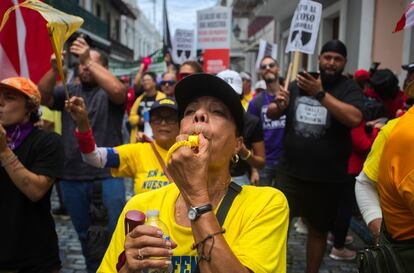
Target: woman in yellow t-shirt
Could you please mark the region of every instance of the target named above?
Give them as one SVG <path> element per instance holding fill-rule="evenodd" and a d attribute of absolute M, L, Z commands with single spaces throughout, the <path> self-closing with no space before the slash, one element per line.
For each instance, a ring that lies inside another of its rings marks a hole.
<path fill-rule="evenodd" d="M 288 227 L 289 210 L 285 196 L 277 189 L 266 187 L 242 186 L 232 203 L 227 201 L 227 191 L 238 187 L 231 183 L 230 167 L 231 161 L 236 161 L 237 154 L 242 145 L 243 117 L 243 109 L 237 95 L 225 81 L 216 76 L 202 73 L 188 76 L 177 83 L 175 90 L 180 122 L 180 134 L 176 141 L 186 141 L 190 135 L 198 135 L 199 143 L 197 147 L 183 146 L 174 151 L 166 169 L 175 182 L 161 189 L 134 196 L 127 204 L 119 219 L 109 247 L 97 272 L 117 272 L 117 266 L 123 272 L 137 272 L 149 268 L 172 268 L 172 272 L 195 272 L 197 265 L 201 272 L 257 272 L 274 272 L 281 273 L 286 272 L 286 243 Z M 166 239 L 162 231 L 156 227 L 145 225 L 138 226 L 125 236 L 124 217 L 129 210 L 159 210 L 161 219 L 168 228 L 170 240 Z M 217 210 L 221 203 L 231 204 L 222 226 L 218 222 L 222 217 L 216 216 Z M 124 260 L 124 265 L 117 262 Z M 154 260 L 149 257 L 159 257 Z"/>
<path fill-rule="evenodd" d="M 88 113 L 82 98 L 76 97 L 72 97 L 67 107 L 70 111 L 73 118 L 77 125 L 76 135 L 83 160 L 90 165 L 100 168 L 111 168 L 113 177 L 129 177 L 134 178 L 134 193 L 136 194 L 160 188 L 167 185 L 171 182 L 165 174 L 162 166 L 165 162 L 168 149 L 174 144 L 179 131 L 179 126 L 177 112 L 177 106 L 175 100 L 170 98 L 165 98 L 154 102 L 150 110 L 150 123 L 153 134 L 154 141 L 150 140 L 145 142 L 121 145 L 113 148 L 107 147 L 97 147 L 94 140 L 92 130 L 89 125 L 88 118 Z"/>

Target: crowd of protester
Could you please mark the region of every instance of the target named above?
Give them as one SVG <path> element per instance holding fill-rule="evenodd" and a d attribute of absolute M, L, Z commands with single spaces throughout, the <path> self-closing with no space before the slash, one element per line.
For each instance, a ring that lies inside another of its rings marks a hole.
<path fill-rule="evenodd" d="M 341 41 L 333 40 L 322 46 L 318 72 L 301 71 L 293 82 L 285 83 L 277 60 L 270 56 L 263 57 L 257 72 L 261 79 L 253 84 L 250 72 L 226 70 L 214 75 L 207 74 L 197 61 L 187 61 L 177 67 L 167 58 L 167 72 L 157 76 L 143 63 L 136 74 L 117 78 L 108 69 L 108 61 L 104 53 L 90 47 L 80 36 L 69 48 L 79 59 L 77 79 L 68 84 L 69 98 L 58 78 L 55 56 L 51 57 L 52 67 L 36 85 L 26 78 L 9 78 L 0 82 L 0 146 L 1 176 L 0 197 L 9 209 L 4 211 L 6 217 L 1 229 L 0 272 L 59 272 L 60 266 L 56 232 L 50 210 L 51 188 L 55 184 L 61 202 L 54 215 L 69 215 L 80 241 L 88 272 L 137 272 L 149 267 L 195 272 L 286 272 L 288 225 L 296 218 L 301 231 L 307 233 L 306 252 L 306 273 L 318 273 L 328 244 L 332 244 L 328 254 L 334 260 L 355 260 L 357 252 L 349 246 L 354 239 L 348 233 L 352 216 L 362 217 L 376 242 L 395 246 L 405 269 L 413 268 L 414 213 L 413 140 L 414 63 L 401 66 L 407 73 L 402 89 L 395 74 L 389 69 L 376 66 L 369 71 L 361 69 L 350 75 L 344 74 L 347 62 L 347 48 Z M 169 230 L 170 240 L 166 240 L 155 227 L 139 226 L 126 235 L 124 217 L 129 210 L 147 211 L 157 209 Z M 177 142 L 185 142 L 189 135 L 198 135 L 199 147 L 180 147 L 167 162 L 168 151 Z M 133 179 L 134 197 L 126 203 L 124 178 Z M 186 215 L 192 208 L 199 214 L 193 220 Z M 222 219 L 221 210 L 225 203 L 228 207 Z M 234 201 L 226 202 L 229 194 L 233 194 Z M 154 256 L 169 259 L 150 259 Z"/>

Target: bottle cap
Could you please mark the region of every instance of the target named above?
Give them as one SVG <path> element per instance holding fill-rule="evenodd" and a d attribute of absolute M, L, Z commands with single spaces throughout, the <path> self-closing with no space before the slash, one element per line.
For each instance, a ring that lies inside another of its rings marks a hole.
<path fill-rule="evenodd" d="M 159 210 L 148 210 L 146 214 L 148 218 L 149 217 L 159 217 Z"/>

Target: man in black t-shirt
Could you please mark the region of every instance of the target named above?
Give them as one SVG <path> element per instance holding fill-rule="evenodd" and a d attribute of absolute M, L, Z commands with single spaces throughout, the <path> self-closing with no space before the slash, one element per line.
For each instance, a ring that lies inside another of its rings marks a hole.
<path fill-rule="evenodd" d="M 327 231 L 331 228 L 336 216 L 338 203 L 344 188 L 349 181 L 349 177 L 347 173 L 347 162 L 351 152 L 351 140 L 350 129 L 358 126 L 362 119 L 363 96 L 359 87 L 351 80 L 342 75 L 346 63 L 347 51 L 345 45 L 337 39 L 326 43 L 322 48 L 319 58 L 320 77 L 316 79 L 307 72 L 298 75 L 297 81 L 292 83 L 289 87 L 290 93 L 284 92 L 277 97 L 273 106 L 267 115 L 273 118 L 285 113 L 287 117 L 284 141 L 284 153 L 282 157 L 277 178 L 278 185 L 287 197 L 292 217 L 301 216 L 307 224 L 308 228 L 307 253 L 307 273 L 318 273 L 326 248 Z"/>
<path fill-rule="evenodd" d="M 61 266 L 59 255 L 57 236 L 53 219 L 50 212 L 50 195 L 55 178 L 61 177 L 63 170 L 63 146 L 59 135 L 38 129 L 34 125 L 39 119 L 38 111 L 40 102 L 40 94 L 36 86 L 29 79 L 18 77 L 3 80 L 0 84 L 0 189 L 0 212 L 1 216 L 0 235 L 0 272 L 10 272 L 51 273 L 58 272 Z"/>
<path fill-rule="evenodd" d="M 119 216 L 125 203 L 125 190 L 123 179 L 113 178 L 109 170 L 98 169 L 83 162 L 77 140 L 74 134 L 76 126 L 68 112 L 64 111 L 66 96 L 62 86 L 56 86 L 57 71 L 54 58 L 52 58 L 52 67 L 39 82 L 39 89 L 42 94 L 42 103 L 52 109 L 62 111 L 62 137 L 65 151 L 64 172 L 60 183 L 64 202 L 80 240 L 87 267 L 89 273 L 96 272 L 102 257 L 97 257 L 96 250 L 88 236 L 88 229 L 93 224 L 90 209 L 93 197 L 99 196 L 105 207 L 108 215 L 107 227 L 110 233 L 114 230 Z M 98 146 L 111 147 L 122 145 L 122 122 L 125 109 L 124 105 L 127 97 L 126 88 L 107 68 L 108 61 L 102 52 L 90 48 L 84 39 L 79 37 L 73 43 L 69 51 L 79 57 L 79 72 L 80 84 L 68 85 L 69 96 L 77 96 L 83 98 L 89 110 L 90 125 L 93 130 L 95 141 Z M 102 194 L 92 194 L 97 189 L 101 189 Z"/>

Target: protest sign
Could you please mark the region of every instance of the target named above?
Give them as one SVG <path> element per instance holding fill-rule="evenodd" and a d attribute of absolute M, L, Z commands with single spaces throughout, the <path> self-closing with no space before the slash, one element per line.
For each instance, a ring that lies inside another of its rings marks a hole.
<path fill-rule="evenodd" d="M 290 32 L 288 42 L 286 49 L 286 53 L 293 51 L 296 51 L 308 54 L 313 54 L 315 49 L 320 22 L 322 10 L 322 5 L 316 2 L 307 0 L 301 0 L 298 5 L 295 11 L 291 24 L 290 28 Z"/>
<path fill-rule="evenodd" d="M 231 26 L 231 9 L 224 7 L 215 7 L 213 8 L 197 11 L 197 30 L 198 36 L 197 49 L 219 49 L 230 48 Z"/>
<path fill-rule="evenodd" d="M 196 58 L 196 54 L 194 44 L 194 30 L 186 29 L 177 29 L 174 36 L 173 45 L 172 56 L 174 63 L 178 64 L 182 64 L 184 62 L 188 60 L 194 59 Z"/>
<path fill-rule="evenodd" d="M 277 44 L 272 44 L 262 39 L 261 38 L 259 45 L 259 49 L 256 64 L 256 69 L 259 69 L 261 60 L 262 60 L 264 56 L 270 56 L 275 59 L 277 59 Z"/>

